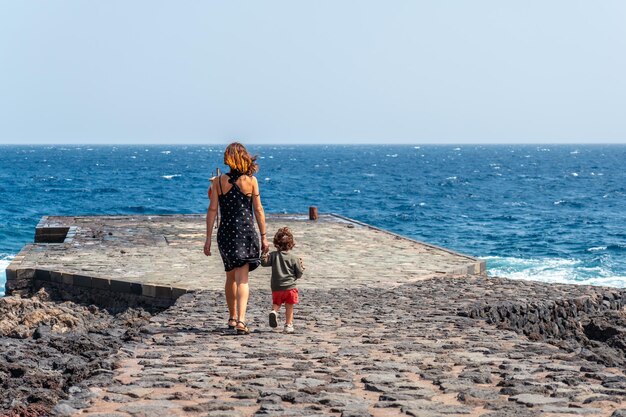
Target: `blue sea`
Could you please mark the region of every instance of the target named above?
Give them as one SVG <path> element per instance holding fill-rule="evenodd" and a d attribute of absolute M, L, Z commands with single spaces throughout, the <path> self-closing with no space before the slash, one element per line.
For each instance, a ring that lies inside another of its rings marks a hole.
<path fill-rule="evenodd" d="M 336 212 L 404 235 L 486 259 L 489 274 L 513 278 L 626 287 L 626 145 L 456 146 L 378 146 L 250 146 L 251 152 L 259 155 L 261 192 L 265 211 L 279 213 L 306 212 L 310 205 L 318 206 L 321 212 Z M 207 209 L 206 188 L 213 171 L 222 165 L 223 146 L 0 146 L 0 286 L 4 283 L 4 269 L 25 243 L 32 242 L 35 225 L 43 215 L 152 214 L 201 213 Z"/>

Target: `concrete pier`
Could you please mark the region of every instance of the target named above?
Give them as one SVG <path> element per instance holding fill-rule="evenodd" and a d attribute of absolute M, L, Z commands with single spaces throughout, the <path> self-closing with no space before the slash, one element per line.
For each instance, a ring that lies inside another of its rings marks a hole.
<path fill-rule="evenodd" d="M 203 215 L 170 215 L 159 216 L 44 217 L 36 228 L 35 242 L 25 247 L 7 268 L 7 293 L 10 294 L 46 284 L 57 284 L 134 295 L 149 303 L 168 303 L 189 291 L 222 289 L 224 277 L 223 266 L 215 239 L 212 248 L 213 256 L 207 257 L 202 253 L 206 229 Z M 296 251 L 303 259 L 307 268 L 307 279 L 301 284 L 305 288 L 323 288 L 368 285 L 392 282 L 399 284 L 443 274 L 485 274 L 485 262 L 452 251 L 409 239 L 338 215 L 329 214 L 313 221 L 304 215 L 267 215 L 267 226 L 270 242 L 272 232 L 286 225 L 293 230 L 297 243 Z M 252 274 L 252 288 L 265 288 L 269 280 L 269 269 L 260 269 Z"/>
<path fill-rule="evenodd" d="M 307 268 L 299 286 L 301 301 L 295 312 L 295 334 L 286 334 L 268 327 L 267 315 L 271 302 L 268 268 L 260 268 L 251 274 L 251 295 L 247 319 L 253 333 L 238 337 L 225 327 L 228 314 L 223 296 L 224 272 L 215 243 L 212 257 L 203 256 L 204 226 L 203 215 L 179 216 L 47 217 L 39 224 L 35 241 L 16 257 L 7 274 L 9 292 L 19 294 L 47 287 L 78 290 L 88 294 L 99 294 L 99 301 L 140 301 L 145 304 L 167 306 L 125 332 L 97 327 L 93 340 L 120 336 L 119 349 L 85 371 L 84 379 L 67 389 L 53 409 L 53 415 L 104 417 L 182 416 L 340 416 L 344 417 L 439 416 L 531 417 L 538 416 L 626 416 L 626 292 L 620 289 L 543 283 L 486 277 L 483 261 L 435 246 L 419 242 L 336 215 L 319 215 L 316 221 L 305 215 L 269 215 L 268 234 L 283 226 L 292 227 L 297 241 L 296 252 L 302 257 Z M 22 339 L 0 338 L 6 348 L 21 352 L 24 346 L 39 346 L 47 340 L 52 350 L 63 346 L 51 330 L 29 313 L 30 326 L 13 319 Z M 28 364 L 18 369 L 14 359 L 9 359 L 10 373 L 17 378 L 28 378 Z M 91 362 L 95 352 L 110 352 L 94 341 L 82 355 Z M 90 338 L 89 331 L 69 339 L 72 347 Z M 104 312 L 88 305 L 81 314 L 103 316 Z M 41 371 L 52 377 L 57 369 L 51 365 Z M 6 302 L 7 306 L 25 304 L 17 297 Z M 49 308 L 58 317 L 56 304 Z"/>

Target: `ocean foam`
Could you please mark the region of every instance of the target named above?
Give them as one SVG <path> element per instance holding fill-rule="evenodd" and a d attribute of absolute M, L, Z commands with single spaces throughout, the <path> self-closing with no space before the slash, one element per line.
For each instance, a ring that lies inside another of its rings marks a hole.
<path fill-rule="evenodd" d="M 170 180 L 177 177 L 181 177 L 181 175 L 179 174 L 174 174 L 172 175 L 163 175 L 162 178 L 169 180 Z"/>
<path fill-rule="evenodd" d="M 608 249 L 608 247 L 606 246 L 600 246 L 596 247 L 592 247 L 587 249 L 587 251 L 592 252 L 599 251 L 603 251 Z"/>
<path fill-rule="evenodd" d="M 8 266 L 13 258 L 13 255 L 0 254 L 0 297 L 4 296 L 5 294 L 5 289 L 6 277 L 5 270 Z"/>
<path fill-rule="evenodd" d="M 610 286 L 621 288 L 626 287 L 626 276 L 615 275 L 613 272 L 602 267 L 585 267 L 584 262 L 576 259 L 548 258 L 531 258 L 527 259 L 508 257 L 489 256 L 480 258 L 487 261 L 488 276 L 496 276 L 514 279 L 540 281 L 550 283 Z"/>

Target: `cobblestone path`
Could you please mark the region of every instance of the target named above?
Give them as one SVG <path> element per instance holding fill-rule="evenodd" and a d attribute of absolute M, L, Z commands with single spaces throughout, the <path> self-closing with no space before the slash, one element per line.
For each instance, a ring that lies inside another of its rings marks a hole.
<path fill-rule="evenodd" d="M 250 302 L 251 336 L 236 336 L 225 329 L 226 312 L 222 293 L 208 291 L 184 295 L 173 307 L 154 317 L 149 326 L 143 329 L 143 340 L 120 350 L 120 363 L 113 376 L 113 382 L 96 384 L 65 403 L 84 406 L 75 415 L 96 417 L 147 416 L 377 416 L 565 416 L 578 415 L 619 416 L 626 390 L 626 378 L 621 370 L 603 366 L 544 342 L 535 342 L 519 334 L 457 313 L 487 298 L 509 298 L 516 295 L 546 298 L 551 291 L 563 291 L 557 287 L 540 284 L 519 284 L 514 281 L 465 277 L 461 278 L 440 278 L 392 287 L 362 287 L 351 289 L 308 289 L 301 291 L 301 304 L 296 308 L 295 335 L 272 331 L 266 322 L 270 298 L 269 291 L 253 291 Z"/>

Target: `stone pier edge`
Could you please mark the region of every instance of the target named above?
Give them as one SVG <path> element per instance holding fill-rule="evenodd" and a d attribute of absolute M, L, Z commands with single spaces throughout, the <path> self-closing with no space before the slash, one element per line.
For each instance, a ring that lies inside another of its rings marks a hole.
<path fill-rule="evenodd" d="M 482 260 L 442 247 L 421 241 L 384 229 L 332 212 L 329 215 L 345 221 L 357 224 L 395 237 L 399 239 L 403 239 L 409 241 L 431 248 L 446 252 L 457 256 L 466 258 L 471 261 L 468 265 L 463 267 L 452 270 L 441 271 L 437 271 L 438 273 L 453 274 L 457 274 L 486 275 L 486 261 Z"/>
<path fill-rule="evenodd" d="M 26 294 L 31 290 L 45 285 L 78 287 L 84 290 L 93 290 L 105 293 L 121 294 L 134 296 L 139 298 L 147 304 L 162 305 L 173 304 L 178 297 L 195 291 L 182 288 L 92 276 L 81 274 L 37 268 L 21 268 L 21 263 L 27 253 L 32 249 L 35 244 L 58 245 L 71 243 L 76 231 L 76 226 L 65 227 L 66 235 L 63 241 L 53 243 L 45 241 L 49 237 L 58 238 L 60 233 L 58 229 L 63 227 L 56 225 L 51 225 L 48 232 L 49 216 L 43 216 L 36 228 L 35 243 L 26 244 L 18 254 L 13 259 L 6 269 L 6 283 L 5 291 L 7 295 Z M 331 217 L 374 230 L 402 239 L 468 259 L 469 263 L 463 267 L 445 271 L 435 271 L 440 274 L 471 275 L 486 275 L 486 262 L 454 251 L 404 236 L 348 217 L 336 213 L 320 214 L 320 218 Z M 307 216 L 302 213 L 293 213 L 288 216 Z M 66 216 L 70 217 L 93 217 L 91 216 Z M 281 213 L 276 213 L 275 217 L 281 217 Z M 268 213 L 268 217 L 272 217 L 273 213 Z M 167 217 L 168 215 L 153 215 Z M 108 217 L 106 216 L 92 216 L 96 217 Z"/>

